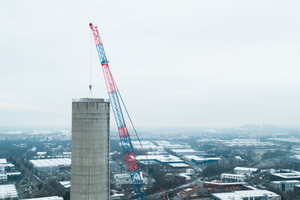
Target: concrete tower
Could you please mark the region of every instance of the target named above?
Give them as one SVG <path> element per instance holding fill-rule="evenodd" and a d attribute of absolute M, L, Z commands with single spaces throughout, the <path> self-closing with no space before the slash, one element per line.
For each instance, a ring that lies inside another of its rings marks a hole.
<path fill-rule="evenodd" d="M 109 149 L 110 105 L 109 101 L 102 99 L 82 98 L 84 99 L 73 99 L 72 106 L 72 147 L 71 182 L 71 200 L 108 200 L 110 195 L 109 186 Z"/>

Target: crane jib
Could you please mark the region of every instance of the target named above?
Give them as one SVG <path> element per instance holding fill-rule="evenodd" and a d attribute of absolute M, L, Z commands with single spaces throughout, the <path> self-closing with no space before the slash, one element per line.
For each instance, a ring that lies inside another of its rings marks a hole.
<path fill-rule="evenodd" d="M 136 196 L 138 200 L 145 200 L 147 199 L 144 186 L 143 181 L 138 165 L 128 130 L 124 119 L 120 102 L 118 97 L 119 93 L 116 84 L 110 71 L 107 59 L 105 53 L 102 41 L 99 34 L 97 26 L 93 26 L 90 22 L 91 31 L 92 30 L 98 54 L 102 68 L 107 89 L 111 104 L 115 119 L 117 125 L 121 143 L 129 172 L 132 180 L 133 186 Z"/>

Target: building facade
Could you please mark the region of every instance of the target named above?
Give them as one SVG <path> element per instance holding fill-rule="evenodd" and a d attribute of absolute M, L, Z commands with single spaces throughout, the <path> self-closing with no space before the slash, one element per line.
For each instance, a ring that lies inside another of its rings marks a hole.
<path fill-rule="evenodd" d="M 246 177 L 245 175 L 239 174 L 231 174 L 223 173 L 222 175 L 221 173 L 221 177 L 222 181 L 231 182 L 241 182 L 245 181 Z"/>
<path fill-rule="evenodd" d="M 300 181 L 296 180 L 292 180 L 288 181 L 271 181 L 270 184 L 272 186 L 275 188 L 277 188 L 281 190 L 282 191 L 294 191 L 294 186 L 296 185 L 300 185 Z"/>
<path fill-rule="evenodd" d="M 110 186 L 109 177 L 109 137 L 110 115 L 110 105 L 109 101 L 102 99 L 97 99 L 85 98 L 83 99 L 73 99 L 72 106 L 72 158 L 71 181 L 71 199 L 73 200 L 92 199 L 105 200 L 109 199 L 109 184 Z"/>
<path fill-rule="evenodd" d="M 250 176 L 259 172 L 260 170 L 258 168 L 254 168 L 240 167 L 235 167 L 234 169 L 234 173 L 237 174 L 243 174 L 249 176 Z"/>

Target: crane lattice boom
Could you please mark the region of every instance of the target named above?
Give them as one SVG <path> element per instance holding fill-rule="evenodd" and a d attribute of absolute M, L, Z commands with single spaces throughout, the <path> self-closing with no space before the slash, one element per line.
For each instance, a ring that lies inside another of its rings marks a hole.
<path fill-rule="evenodd" d="M 131 142 L 130 135 L 126 126 L 122 111 L 121 105 L 119 99 L 119 94 L 117 86 L 111 73 L 107 59 L 105 53 L 102 41 L 98 31 L 98 28 L 91 23 L 90 24 L 91 30 L 92 30 L 97 50 L 100 61 L 102 68 L 107 89 L 111 104 L 115 119 L 117 125 L 121 143 L 125 157 L 132 181 L 135 191 L 136 191 L 137 199 L 145 200 L 147 199 L 143 182 L 137 162 L 133 147 Z"/>

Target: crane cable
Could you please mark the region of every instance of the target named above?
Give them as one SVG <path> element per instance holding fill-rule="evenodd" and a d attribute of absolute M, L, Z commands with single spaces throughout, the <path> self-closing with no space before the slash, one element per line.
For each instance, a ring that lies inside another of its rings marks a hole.
<path fill-rule="evenodd" d="M 133 129 L 136 135 L 141 146 L 146 158 L 151 169 L 154 175 L 155 179 L 157 183 L 160 188 L 162 194 L 165 200 L 166 200 L 166 198 L 157 178 L 150 162 L 144 149 L 140 139 L 136 130 L 134 126 L 128 111 L 123 100 L 121 95 L 118 89 L 117 92 L 122 102 L 123 106 L 124 107 L 128 117 L 131 123 Z"/>
<path fill-rule="evenodd" d="M 92 70 L 93 72 L 92 67 L 92 56 L 93 58 L 92 54 L 93 40 L 93 34 L 91 31 L 91 38 L 90 53 L 90 66 L 89 81 L 89 92 L 88 97 L 91 98 L 93 97 L 92 88 Z"/>

